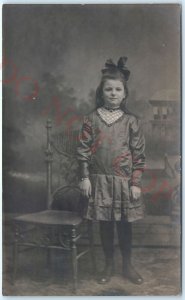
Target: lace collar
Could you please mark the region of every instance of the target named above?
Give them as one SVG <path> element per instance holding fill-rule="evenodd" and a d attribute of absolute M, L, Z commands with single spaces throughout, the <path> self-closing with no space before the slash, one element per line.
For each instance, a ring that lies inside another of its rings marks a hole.
<path fill-rule="evenodd" d="M 119 108 L 112 110 L 108 110 L 108 109 L 104 107 L 101 107 L 97 109 L 97 113 L 101 119 L 106 125 L 110 126 L 120 119 L 124 114 L 124 112 Z"/>

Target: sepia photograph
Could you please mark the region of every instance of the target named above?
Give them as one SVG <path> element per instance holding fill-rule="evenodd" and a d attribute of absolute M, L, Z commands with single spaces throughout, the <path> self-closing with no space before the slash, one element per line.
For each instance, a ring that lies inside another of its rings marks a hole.
<path fill-rule="evenodd" d="M 4 296 L 179 296 L 182 292 L 182 285 L 181 188 L 181 36 L 181 4 L 3 4 L 2 20 L 2 117 L 3 139 L 2 143 L 3 161 L 3 198 L 2 225 L 3 239 L 2 252 L 3 264 L 2 276 Z"/>

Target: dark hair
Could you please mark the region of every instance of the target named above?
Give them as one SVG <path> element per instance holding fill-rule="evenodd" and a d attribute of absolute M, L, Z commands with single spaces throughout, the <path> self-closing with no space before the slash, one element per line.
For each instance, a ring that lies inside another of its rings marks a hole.
<path fill-rule="evenodd" d="M 102 96 L 103 94 L 103 88 L 105 81 L 110 79 L 114 80 L 118 80 L 122 82 L 125 90 L 125 97 L 122 102 L 120 106 L 120 107 L 124 112 L 129 113 L 129 112 L 126 107 L 126 100 L 128 96 L 128 89 L 126 80 L 124 80 L 124 79 L 109 75 L 110 76 L 103 77 L 96 91 L 96 108 L 102 107 L 104 105 L 104 101 Z"/>

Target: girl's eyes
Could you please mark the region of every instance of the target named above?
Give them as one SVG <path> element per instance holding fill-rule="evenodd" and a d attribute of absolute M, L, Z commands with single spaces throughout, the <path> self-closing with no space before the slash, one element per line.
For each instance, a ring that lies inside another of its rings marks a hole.
<path fill-rule="evenodd" d="M 112 91 L 114 89 L 110 88 L 105 88 L 105 91 Z M 117 88 L 114 90 L 118 91 L 122 91 L 122 89 L 121 88 Z"/>

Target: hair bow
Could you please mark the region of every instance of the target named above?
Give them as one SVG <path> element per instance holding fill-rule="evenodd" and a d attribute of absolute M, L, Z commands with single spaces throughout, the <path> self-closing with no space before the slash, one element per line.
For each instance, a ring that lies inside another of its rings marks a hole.
<path fill-rule="evenodd" d="M 112 72 L 114 71 L 118 71 L 122 73 L 123 74 L 126 81 L 129 79 L 130 73 L 130 72 L 125 65 L 127 60 L 127 57 L 120 57 L 117 63 L 117 65 L 114 63 L 112 59 L 108 59 L 105 64 L 105 66 L 106 68 L 102 70 L 102 73 L 106 73 L 108 71 Z"/>

